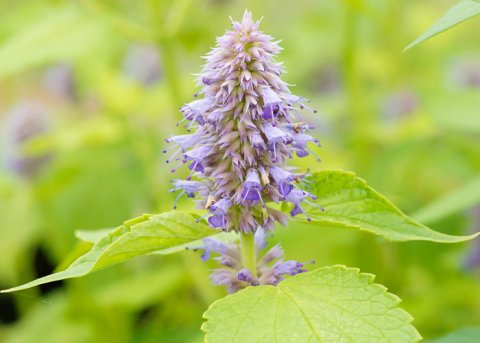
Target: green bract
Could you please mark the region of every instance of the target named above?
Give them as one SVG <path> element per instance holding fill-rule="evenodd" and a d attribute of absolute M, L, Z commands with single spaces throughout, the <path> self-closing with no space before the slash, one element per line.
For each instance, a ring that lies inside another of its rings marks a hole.
<path fill-rule="evenodd" d="M 312 272 L 298 275 L 280 283 L 277 287 L 269 286 L 251 287 L 217 301 L 205 312 L 204 317 L 207 321 L 203 324 L 202 329 L 206 334 L 205 342 L 211 343 L 222 342 L 346 342 L 356 343 L 367 342 L 400 342 L 404 343 L 420 341 L 421 337 L 414 327 L 410 324 L 412 317 L 398 306 L 399 298 L 387 292 L 385 287 L 373 283 L 374 275 L 359 273 L 358 269 L 341 266 L 322 267 Z"/>

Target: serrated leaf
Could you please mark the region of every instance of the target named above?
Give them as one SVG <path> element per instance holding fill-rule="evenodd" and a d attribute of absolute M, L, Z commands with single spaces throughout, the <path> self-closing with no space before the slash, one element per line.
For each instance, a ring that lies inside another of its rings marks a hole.
<path fill-rule="evenodd" d="M 318 197 L 316 203 L 324 208 L 324 212 L 312 206 L 305 205 L 306 210 L 313 220 L 307 223 L 329 227 L 337 227 L 352 228 L 367 231 L 382 236 L 388 240 L 399 241 L 422 240 L 443 243 L 452 243 L 466 241 L 477 237 L 480 233 L 468 236 L 454 236 L 435 231 L 417 222 L 403 213 L 383 196 L 367 185 L 365 181 L 357 177 L 352 172 L 334 171 L 324 171 L 311 175 L 311 192 Z M 298 216 L 298 220 L 306 221 Z"/>
<path fill-rule="evenodd" d="M 477 177 L 459 188 L 451 192 L 422 208 L 420 210 L 413 214 L 413 217 L 422 222 L 427 223 L 434 223 L 448 216 L 460 211 L 472 207 L 476 204 L 480 203 L 480 177 Z"/>
<path fill-rule="evenodd" d="M 477 1 L 468 0 L 464 0 L 451 8 L 426 31 L 415 40 L 406 47 L 405 50 L 409 49 L 447 30 L 468 19 L 480 14 L 480 3 Z"/>
<path fill-rule="evenodd" d="M 205 321 L 201 329 L 206 333 L 205 342 L 211 343 L 220 342 L 325 342 L 339 343 L 346 342 L 356 343 L 367 342 L 416 342 L 422 338 L 411 324 L 412 317 L 398 306 L 400 301 L 398 297 L 387 292 L 385 287 L 374 283 L 374 275 L 359 273 L 358 269 L 341 266 L 330 266 L 295 276 L 283 281 L 277 286 L 266 286 L 250 287 L 214 302 L 204 314 Z"/>
<path fill-rule="evenodd" d="M 104 229 L 90 230 L 76 230 L 75 233 L 76 238 L 80 239 L 82 241 L 90 243 L 95 243 L 97 242 L 106 235 L 113 232 L 116 228 L 102 228 Z"/>
<path fill-rule="evenodd" d="M 20 286 L 1 291 L 3 293 L 17 291 L 33 287 L 45 283 L 82 276 L 127 260 L 137 256 L 186 244 L 218 233 L 218 231 L 210 228 L 207 224 L 196 222 L 197 217 L 190 214 L 177 211 L 173 211 L 155 215 L 145 215 L 128 221 L 113 231 L 107 234 L 95 243 L 89 252 L 80 257 L 65 270 L 35 280 Z"/>
<path fill-rule="evenodd" d="M 480 342 L 480 327 L 473 327 L 471 328 L 465 328 L 457 330 L 437 339 L 430 340 L 424 343 L 476 343 Z"/>

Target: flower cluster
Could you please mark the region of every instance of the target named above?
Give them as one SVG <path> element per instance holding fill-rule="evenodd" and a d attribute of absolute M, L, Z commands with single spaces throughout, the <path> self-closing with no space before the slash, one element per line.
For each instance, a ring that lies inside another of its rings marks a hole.
<path fill-rule="evenodd" d="M 242 258 L 239 247 L 232 243 L 228 244 L 212 238 L 206 238 L 204 241 L 204 246 L 200 248 L 204 250 L 202 257 L 202 261 L 207 261 L 210 257 L 212 252 L 216 252 L 219 256 L 214 258 L 222 267 L 215 270 L 211 275 L 212 282 L 216 285 L 225 285 L 229 293 L 233 293 L 248 286 L 265 285 L 276 285 L 283 280 L 285 275 L 294 275 L 307 271 L 303 268 L 305 264 L 293 260 L 283 261 L 283 251 L 279 245 L 275 245 L 265 253 L 257 260 L 256 267 L 257 275 L 252 275 L 251 271 L 243 266 Z M 255 253 L 259 256 L 261 251 L 265 249 L 267 245 L 265 231 L 260 228 L 255 233 Z"/>
<path fill-rule="evenodd" d="M 280 77 L 284 68 L 273 59 L 280 51 L 280 46 L 269 37 L 258 30 L 259 23 L 252 20 L 251 13 L 246 10 L 242 22 L 233 22 L 233 29 L 217 39 L 217 46 L 206 56 L 206 63 L 198 79 L 201 89 L 197 96 L 204 96 L 181 107 L 184 117 L 185 126 L 190 134 L 171 137 L 167 142 L 178 148 L 166 162 L 173 164 L 172 173 L 180 166 L 186 164 L 190 170 L 187 180 L 174 180 L 174 190 L 191 197 L 199 192 L 201 196 L 200 205 L 208 210 L 208 221 L 212 227 L 228 231 L 233 230 L 245 233 L 254 233 L 259 226 L 270 230 L 277 222 L 284 224 L 288 218 L 282 212 L 270 207 L 268 203 L 288 202 L 293 205 L 290 212 L 292 216 L 302 213 L 309 219 L 301 204 L 316 197 L 298 186 L 303 177 L 285 164 L 295 154 L 299 157 L 314 155 L 307 143 L 319 144 L 317 140 L 306 133 L 311 127 L 305 123 L 292 121 L 301 109 L 308 108 L 305 99 L 291 94 L 287 85 Z M 191 180 L 194 175 L 199 181 Z"/>

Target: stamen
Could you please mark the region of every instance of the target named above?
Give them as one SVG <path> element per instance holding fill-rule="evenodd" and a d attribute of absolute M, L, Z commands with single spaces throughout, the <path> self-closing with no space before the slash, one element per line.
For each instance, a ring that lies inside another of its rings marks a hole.
<path fill-rule="evenodd" d="M 186 191 L 181 191 L 183 192 L 180 192 L 177 196 L 174 201 L 173 209 L 176 209 L 177 207 L 177 203 L 180 198 L 185 192 Z"/>
<path fill-rule="evenodd" d="M 259 197 L 260 202 L 261 202 L 263 207 L 265 207 L 265 205 L 262 198 L 260 191 L 257 187 L 256 190 L 256 191 Z"/>
<path fill-rule="evenodd" d="M 306 150 L 310 153 L 316 158 L 317 162 L 321 162 L 321 160 L 317 154 L 312 150 L 308 147 L 306 147 Z"/>
<path fill-rule="evenodd" d="M 304 200 L 305 203 L 309 204 L 309 205 L 318 209 L 322 212 L 325 212 L 325 208 L 324 208 L 319 205 L 312 202 L 308 200 Z"/>
<path fill-rule="evenodd" d="M 274 163 L 278 162 L 277 161 L 276 156 L 276 145 L 275 143 L 271 144 L 273 145 L 273 153 L 274 157 L 272 161 Z"/>

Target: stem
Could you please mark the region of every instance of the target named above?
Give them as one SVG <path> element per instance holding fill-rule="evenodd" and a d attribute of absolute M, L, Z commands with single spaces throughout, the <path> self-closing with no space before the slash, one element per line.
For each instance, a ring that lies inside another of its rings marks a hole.
<path fill-rule="evenodd" d="M 241 250 L 244 267 L 248 269 L 252 274 L 253 277 L 257 277 L 256 262 L 256 257 L 255 246 L 254 235 L 250 233 L 241 233 Z"/>

